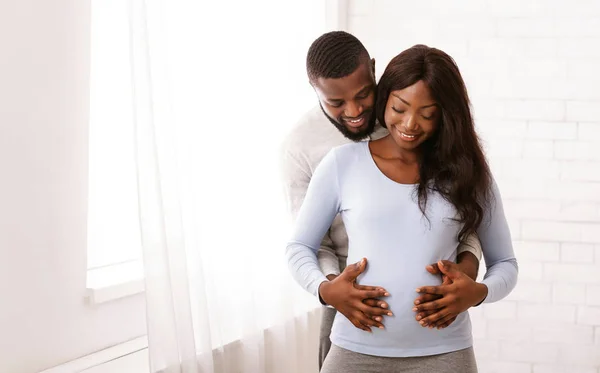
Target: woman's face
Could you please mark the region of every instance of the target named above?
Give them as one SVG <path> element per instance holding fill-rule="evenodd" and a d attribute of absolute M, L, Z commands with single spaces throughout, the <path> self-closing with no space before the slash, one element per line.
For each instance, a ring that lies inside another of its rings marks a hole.
<path fill-rule="evenodd" d="M 437 128 L 441 115 L 441 109 L 438 104 L 432 97 L 428 86 L 421 80 L 409 87 L 391 92 L 387 101 L 384 117 L 387 127 L 392 137 L 398 146 L 404 150 L 413 151 L 428 139 L 433 136 Z"/>

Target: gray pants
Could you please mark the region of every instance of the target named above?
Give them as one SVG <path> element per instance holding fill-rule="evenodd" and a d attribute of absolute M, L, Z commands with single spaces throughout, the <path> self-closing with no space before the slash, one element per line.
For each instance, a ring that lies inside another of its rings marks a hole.
<path fill-rule="evenodd" d="M 457 351 L 437 355 L 417 357 L 395 358 L 366 355 L 354 352 L 332 345 L 320 373 L 456 373 L 477 373 L 476 363 L 472 347 Z"/>
<path fill-rule="evenodd" d="M 330 335 L 335 316 L 337 312 L 334 308 L 323 307 L 322 312 L 321 324 L 320 328 L 319 351 L 319 369 L 321 370 L 326 357 L 331 347 Z"/>

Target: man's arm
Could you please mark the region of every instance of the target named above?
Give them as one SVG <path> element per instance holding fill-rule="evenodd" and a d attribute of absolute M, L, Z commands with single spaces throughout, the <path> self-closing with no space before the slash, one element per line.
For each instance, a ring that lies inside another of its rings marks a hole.
<path fill-rule="evenodd" d="M 479 264 L 482 257 L 482 246 L 477 234 L 470 234 L 464 241 L 460 243 L 457 249 L 457 263 L 460 270 L 474 280 L 476 280 L 478 274 Z"/>

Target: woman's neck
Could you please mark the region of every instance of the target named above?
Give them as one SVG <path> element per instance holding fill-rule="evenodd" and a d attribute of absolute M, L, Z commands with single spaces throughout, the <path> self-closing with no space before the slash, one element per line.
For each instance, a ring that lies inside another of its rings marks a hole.
<path fill-rule="evenodd" d="M 408 165 L 412 165 L 418 163 L 419 157 L 419 152 L 415 150 L 411 150 L 403 149 L 398 146 L 390 134 L 385 138 L 385 142 L 381 145 L 385 145 L 382 148 L 385 158 L 392 159 L 397 159 L 404 163 Z"/>

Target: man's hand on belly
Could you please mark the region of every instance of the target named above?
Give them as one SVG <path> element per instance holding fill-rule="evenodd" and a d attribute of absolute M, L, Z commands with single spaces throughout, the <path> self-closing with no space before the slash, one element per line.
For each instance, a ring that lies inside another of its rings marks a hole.
<path fill-rule="evenodd" d="M 355 326 L 360 329 L 370 332 L 372 327 L 384 328 L 382 322 L 385 315 L 392 316 L 392 312 L 387 309 L 387 303 L 377 298 L 390 295 L 386 290 L 380 287 L 360 285 L 356 284 L 356 278 L 366 269 L 366 259 L 360 260 L 360 262 L 347 266 L 339 276 L 328 276 L 329 281 L 321 283 L 319 289 L 319 293 L 323 301 L 329 305 L 333 306 L 336 310 L 344 315 Z"/>
<path fill-rule="evenodd" d="M 416 319 L 423 327 L 436 328 L 441 329 L 451 324 L 460 313 L 477 304 L 484 300 L 487 295 L 487 288 L 484 284 L 477 283 L 459 269 L 458 265 L 449 261 L 440 261 L 437 266 L 443 274 L 443 283 L 439 286 L 425 286 L 416 290 L 422 294 L 415 302 L 415 306 L 412 311 L 417 312 Z"/>

